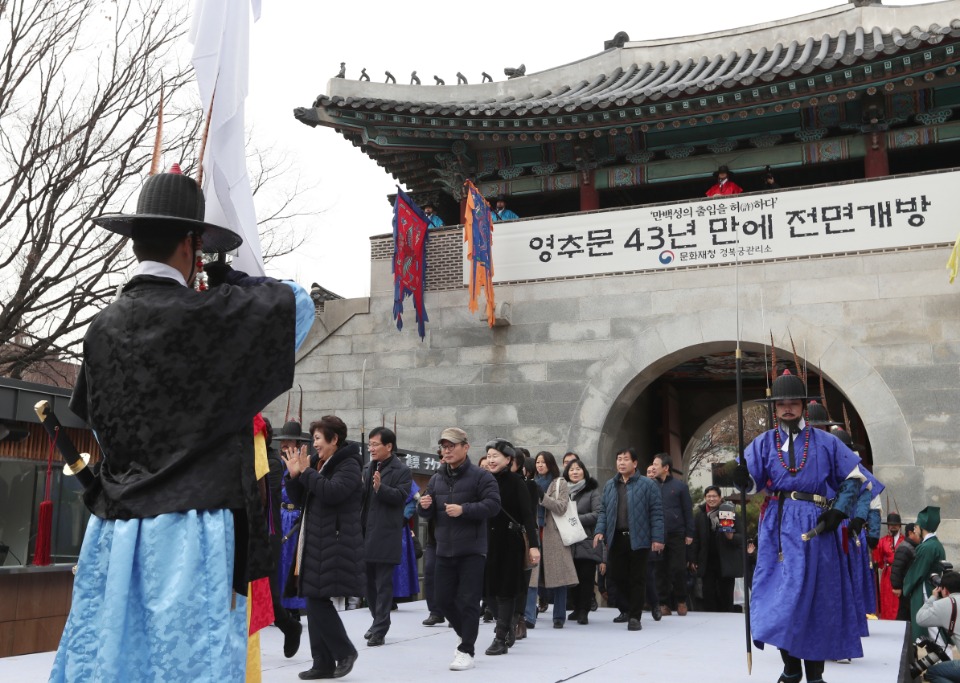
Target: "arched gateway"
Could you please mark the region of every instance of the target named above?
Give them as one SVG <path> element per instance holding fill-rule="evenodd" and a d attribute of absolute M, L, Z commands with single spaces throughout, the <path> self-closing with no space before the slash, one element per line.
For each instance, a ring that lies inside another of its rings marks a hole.
<path fill-rule="evenodd" d="M 396 423 L 401 447 L 430 452 L 442 426 L 461 425 L 478 445 L 497 435 L 534 450 L 578 451 L 602 478 L 610 475 L 613 450 L 637 444 L 645 458 L 662 449 L 679 457 L 707 419 L 732 403 L 729 357 L 738 338 L 756 366 L 772 330 L 781 360 L 792 356 L 788 336 L 811 371 L 822 372 L 835 419 L 846 404 L 868 459 L 908 519 L 929 503 L 942 507 L 941 537 L 948 545 L 960 537 L 960 478 L 956 465 L 960 442 L 955 420 L 960 410 L 960 300 L 944 269 L 960 223 L 960 171 L 953 168 L 960 139 L 960 0 L 906 7 L 850 4 L 766 25 L 666 41 L 621 42 L 574 64 L 501 82 L 440 86 L 410 86 L 333 79 L 313 105 L 295 111 L 304 124 L 335 129 L 404 183 L 415 203 L 431 203 L 448 226 L 429 230 L 425 271 L 426 337 L 417 337 L 411 309 L 402 334 L 394 326 L 393 236 L 372 237 L 370 299 L 325 301 L 298 362 L 296 383 L 303 387 L 306 416 L 337 412 L 357 438 L 360 428 Z M 521 219 L 496 224 L 493 243 L 497 309 L 495 327 L 468 312 L 463 260 L 463 181 L 470 177 L 486 197 L 502 195 Z M 703 198 L 720 166 L 729 166 L 745 194 Z M 755 367 L 745 387 L 748 400 L 763 392 Z M 283 398 L 269 412 L 282 418 Z"/>

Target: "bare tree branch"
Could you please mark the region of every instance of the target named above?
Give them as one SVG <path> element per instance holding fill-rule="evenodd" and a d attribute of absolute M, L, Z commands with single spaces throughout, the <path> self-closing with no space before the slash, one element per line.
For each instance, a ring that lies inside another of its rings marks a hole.
<path fill-rule="evenodd" d="M 93 217 L 128 210 L 149 168 L 161 86 L 166 94 L 163 153 L 192 175 L 203 114 L 193 87 L 193 73 L 184 53 L 188 23 L 187 0 L 0 0 L 0 273 L 0 373 L 17 378 L 39 364 L 79 357 L 83 329 L 115 295 L 134 262 L 123 237 L 92 225 Z M 272 188 L 290 170 L 255 153 L 258 164 L 251 176 L 264 206 L 265 255 L 288 253 L 302 244 L 294 224 L 303 213 L 298 213 L 299 182 L 282 190 Z"/>

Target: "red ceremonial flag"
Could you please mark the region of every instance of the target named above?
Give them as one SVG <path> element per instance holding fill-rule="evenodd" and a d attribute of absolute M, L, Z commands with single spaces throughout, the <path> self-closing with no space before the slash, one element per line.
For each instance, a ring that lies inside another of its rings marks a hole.
<path fill-rule="evenodd" d="M 394 316 L 398 330 L 402 330 L 403 301 L 409 294 L 413 296 L 419 335 L 423 341 L 425 334 L 425 324 L 428 320 L 424 302 L 424 279 L 426 263 L 426 246 L 428 235 L 429 219 L 407 194 L 398 188 L 393 221 L 394 243 L 395 247 L 392 267 L 395 280 Z"/>

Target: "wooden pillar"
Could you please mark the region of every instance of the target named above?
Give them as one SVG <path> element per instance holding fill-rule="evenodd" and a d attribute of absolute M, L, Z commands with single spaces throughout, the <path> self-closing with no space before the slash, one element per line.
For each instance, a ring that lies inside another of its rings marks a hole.
<path fill-rule="evenodd" d="M 464 190 L 464 194 L 460 201 L 460 224 L 465 224 L 466 220 L 467 203 L 467 199 L 466 190 Z"/>
<path fill-rule="evenodd" d="M 889 161 L 886 146 L 886 133 L 874 131 L 866 134 L 866 154 L 864 162 L 865 178 L 872 178 L 883 177 L 890 175 L 889 166 Z"/>
<path fill-rule="evenodd" d="M 600 209 L 599 195 L 594 182 L 594 177 L 595 171 L 586 171 L 581 173 L 580 194 L 580 211 L 590 211 Z"/>

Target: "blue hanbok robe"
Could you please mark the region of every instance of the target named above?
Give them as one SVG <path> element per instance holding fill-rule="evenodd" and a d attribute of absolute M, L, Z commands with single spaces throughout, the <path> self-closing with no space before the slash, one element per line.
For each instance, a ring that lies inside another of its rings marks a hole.
<path fill-rule="evenodd" d="M 858 624 L 861 637 L 869 636 L 868 621 L 865 614 L 876 612 L 877 606 L 876 597 L 875 574 L 871 565 L 871 551 L 867 542 L 867 533 L 869 526 L 865 525 L 861 531 L 857 540 L 849 533 L 849 519 L 843 521 L 841 528 L 837 530 L 850 576 L 853 594 L 858 606 Z M 885 487 L 871 473 L 861 466 L 861 470 L 865 478 L 855 503 L 844 511 L 850 519 L 858 517 L 866 521 L 879 520 L 879 515 L 872 515 L 871 503 L 876 500 Z"/>
<path fill-rule="evenodd" d="M 285 598 L 285 587 L 290 575 L 292 566 L 295 559 L 299 536 L 299 530 L 291 532 L 300 520 L 301 512 L 300 508 L 288 509 L 292 504 L 286 489 L 286 477 L 285 476 L 282 491 L 281 522 L 282 534 L 286 541 L 282 542 L 278 580 L 282 606 L 287 609 L 306 610 L 306 598 L 294 596 Z"/>
<path fill-rule="evenodd" d="M 404 598 L 418 595 L 420 591 L 419 587 L 418 566 L 413 540 L 409 523 L 415 513 L 416 503 L 414 496 L 419 490 L 417 483 L 412 481 L 410 493 L 405 502 L 404 517 L 406 522 L 401 529 L 402 538 L 401 561 L 394 567 L 393 576 L 393 594 L 395 598 Z"/>
<path fill-rule="evenodd" d="M 814 528 L 823 509 L 811 502 L 788 499 L 783 503 L 781 520 L 777 500 L 771 500 L 760 523 L 756 564 L 750 601 L 752 636 L 758 647 L 769 644 L 784 650 L 794 657 L 812 660 L 837 660 L 863 656 L 858 627 L 858 611 L 838 534 L 825 534 L 804 542 L 800 535 Z M 808 460 L 794 476 L 778 459 L 774 429 L 761 434 L 745 450 L 745 459 L 752 479 L 771 492 L 796 491 L 827 496 L 830 488 L 837 491 L 846 478 L 858 471 L 859 458 L 833 435 L 807 427 L 795 439 L 796 465 L 802 461 L 805 432 L 810 431 Z M 781 429 L 781 443 L 785 443 L 786 432 Z M 782 561 L 777 557 L 782 546 Z"/>

